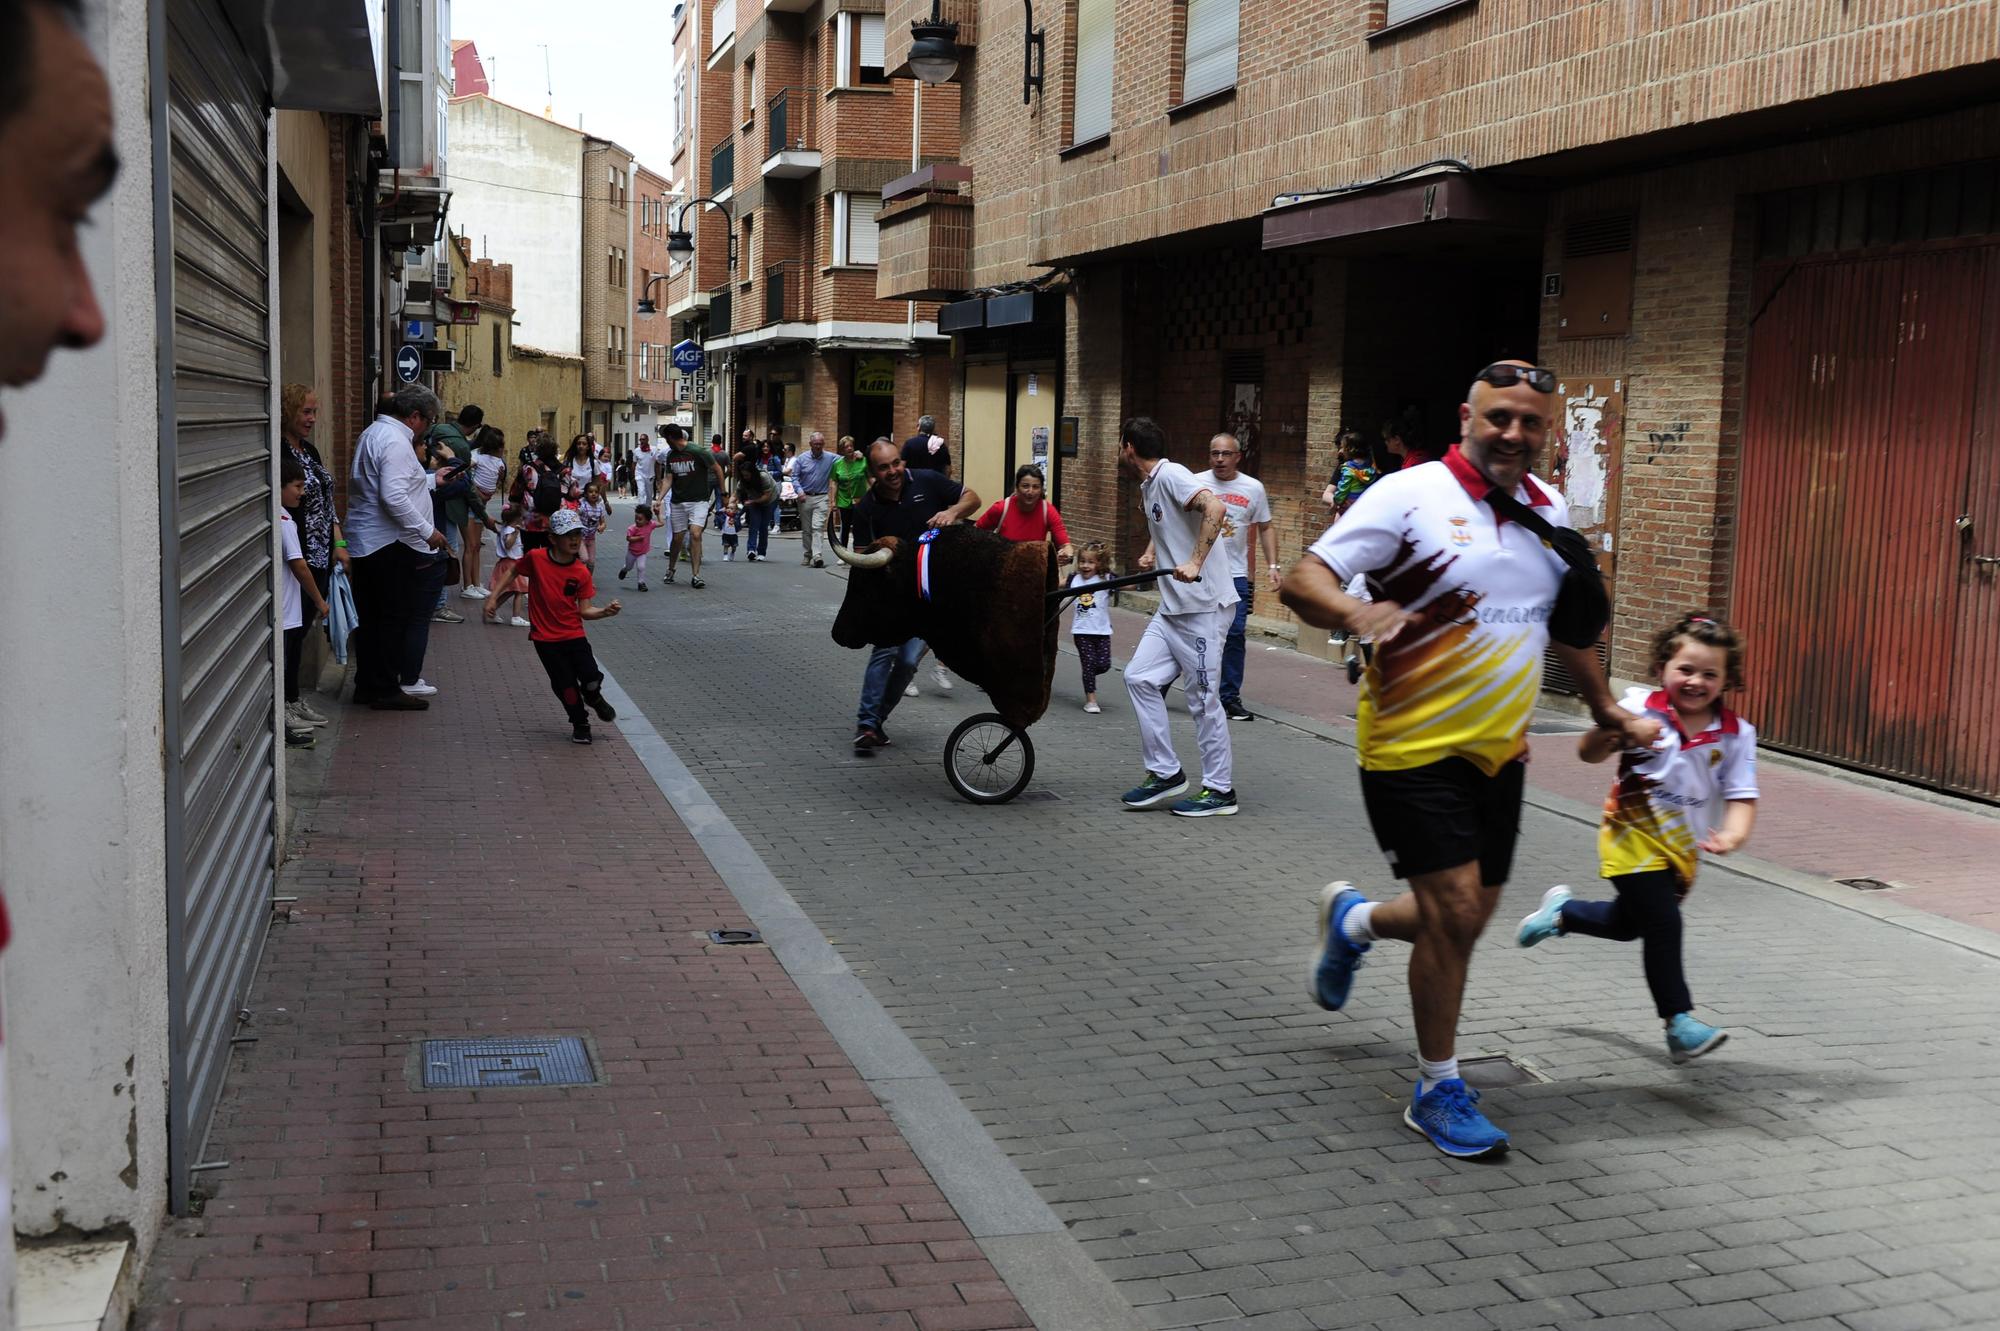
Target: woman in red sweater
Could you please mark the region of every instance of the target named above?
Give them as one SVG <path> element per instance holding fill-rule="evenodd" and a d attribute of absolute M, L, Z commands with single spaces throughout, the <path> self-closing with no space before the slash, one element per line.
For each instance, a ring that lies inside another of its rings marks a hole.
<path fill-rule="evenodd" d="M 975 523 L 980 529 L 995 530 L 1005 539 L 1017 542 L 1052 541 L 1056 547 L 1059 566 L 1072 562 L 1074 552 L 1061 516 L 1053 504 L 1045 501 L 1043 474 L 1035 464 L 1025 464 L 1016 469 L 1013 493 L 989 507 Z"/>

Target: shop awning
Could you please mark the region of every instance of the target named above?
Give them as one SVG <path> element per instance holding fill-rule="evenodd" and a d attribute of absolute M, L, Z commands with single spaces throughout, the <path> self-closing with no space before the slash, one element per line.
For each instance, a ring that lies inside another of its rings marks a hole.
<path fill-rule="evenodd" d="M 385 115 L 386 53 L 383 5 L 360 0 L 224 0 L 233 27 L 267 75 L 275 108 L 376 117 Z"/>
<path fill-rule="evenodd" d="M 1540 192 L 1507 187 L 1468 173 L 1439 173 L 1408 178 L 1385 184 L 1294 196 L 1264 213 L 1261 249 L 1272 250 L 1309 244 L 1332 252 L 1359 253 L 1426 248 L 1434 244 L 1473 241 L 1489 236 L 1539 234 L 1543 226 L 1544 202 Z"/>

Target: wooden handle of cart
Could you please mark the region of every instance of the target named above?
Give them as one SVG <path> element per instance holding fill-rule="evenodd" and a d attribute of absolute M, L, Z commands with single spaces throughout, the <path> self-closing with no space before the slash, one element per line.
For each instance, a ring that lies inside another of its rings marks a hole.
<path fill-rule="evenodd" d="M 1060 588 L 1045 595 L 1049 604 L 1060 604 L 1063 600 L 1084 594 L 1152 582 L 1172 574 L 1172 568 L 1163 568 L 1123 576 L 1100 582 Z"/>

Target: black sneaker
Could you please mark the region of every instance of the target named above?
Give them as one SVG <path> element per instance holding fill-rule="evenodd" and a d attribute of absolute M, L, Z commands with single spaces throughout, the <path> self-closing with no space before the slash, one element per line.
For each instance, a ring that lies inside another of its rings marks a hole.
<path fill-rule="evenodd" d="M 668 584 L 673 584 L 675 581 L 675 570 L 670 567 L 664 576 L 663 581 Z"/>
<path fill-rule="evenodd" d="M 589 745 L 593 742 L 591 729 L 588 723 L 579 723 L 574 725 L 571 738 L 573 743 L 581 745 Z"/>
<path fill-rule="evenodd" d="M 827 566 L 822 558 L 816 558 L 812 560 L 811 567 L 815 569 L 823 569 Z"/>
<path fill-rule="evenodd" d="M 600 690 L 593 689 L 584 693 L 585 700 L 601 721 L 608 722 L 615 720 L 616 714 L 614 707 L 602 694 Z"/>
<path fill-rule="evenodd" d="M 705 581 L 697 575 L 691 579 L 690 585 L 693 589 L 701 589 L 705 588 Z"/>
<path fill-rule="evenodd" d="M 288 748 L 305 749 L 310 749 L 314 747 L 316 742 L 314 733 L 311 729 L 296 730 L 288 728 L 285 733 L 285 743 Z"/>
<path fill-rule="evenodd" d="M 1240 701 L 1234 702 L 1224 702 L 1223 708 L 1228 719 L 1234 721 L 1254 720 L 1254 714 L 1242 705 Z"/>
<path fill-rule="evenodd" d="M 1356 685 L 1360 680 L 1363 670 L 1362 661 L 1356 656 L 1349 656 L 1345 662 L 1345 668 L 1348 681 L 1351 685 Z"/>
<path fill-rule="evenodd" d="M 620 568 L 622 569 L 617 572 L 617 579 L 623 581 L 626 577 L 629 570 Z"/>
<path fill-rule="evenodd" d="M 857 752 L 870 752 L 888 745 L 888 741 L 879 730 L 863 726 L 856 733 L 853 740 L 853 746 Z"/>

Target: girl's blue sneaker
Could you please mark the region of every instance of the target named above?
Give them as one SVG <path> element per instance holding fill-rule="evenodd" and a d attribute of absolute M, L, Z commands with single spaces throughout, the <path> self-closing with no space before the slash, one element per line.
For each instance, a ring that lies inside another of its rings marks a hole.
<path fill-rule="evenodd" d="M 1682 1012 L 1669 1019 L 1666 1028 L 1666 1040 L 1669 1056 L 1675 1064 L 1684 1064 L 1719 1047 L 1729 1038 L 1727 1031 L 1699 1022 L 1688 1012 Z"/>
<path fill-rule="evenodd" d="M 1562 934 L 1561 915 L 1563 905 L 1571 899 L 1572 893 L 1568 887 L 1559 885 L 1547 890 L 1537 909 L 1522 920 L 1517 931 L 1517 945 L 1523 948 L 1533 947 L 1542 941 Z"/>

